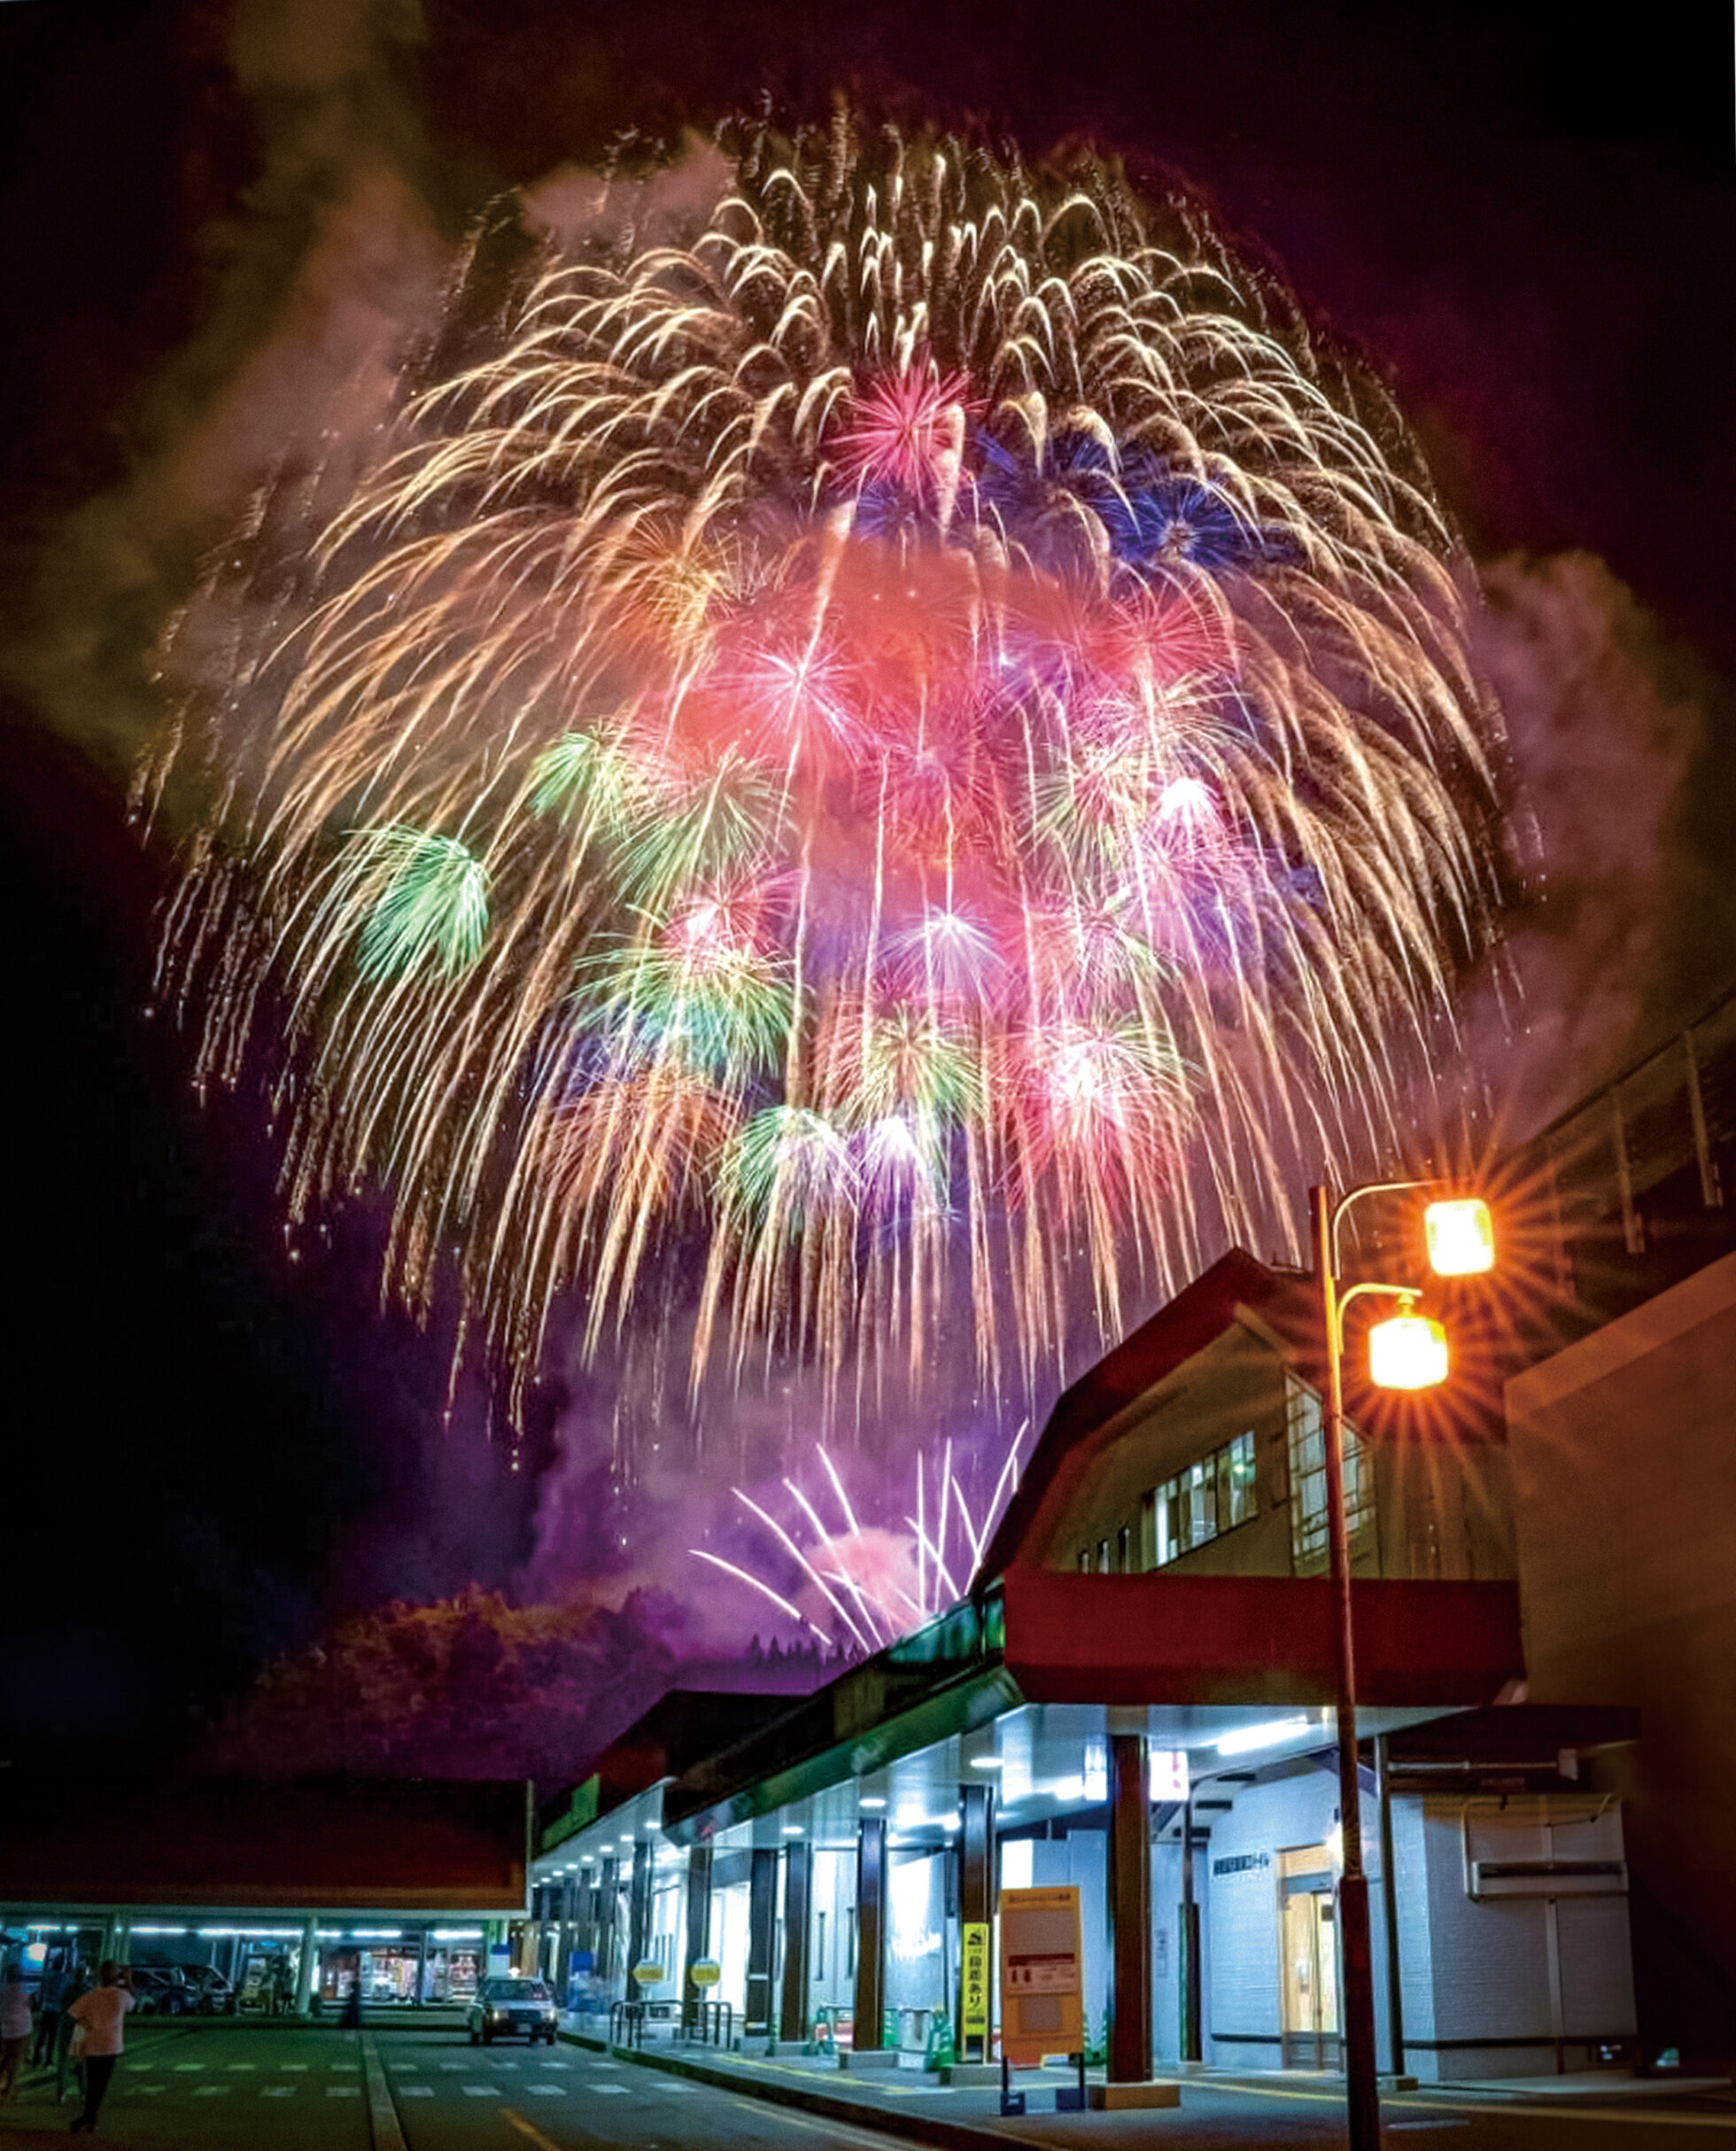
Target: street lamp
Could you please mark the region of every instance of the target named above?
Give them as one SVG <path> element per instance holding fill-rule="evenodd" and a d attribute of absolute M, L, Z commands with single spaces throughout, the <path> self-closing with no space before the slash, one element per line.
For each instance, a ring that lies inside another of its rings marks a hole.
<path fill-rule="evenodd" d="M 1345 1992 L 1345 2051 L 1350 2151 L 1378 2151 L 1380 2125 L 1375 2045 L 1371 1944 L 1360 1829 L 1355 1674 L 1349 1547 L 1343 1473 L 1343 1322 L 1350 1303 L 1362 1294 L 1398 1300 L 1400 1311 L 1371 1329 L 1369 1375 L 1376 1386 L 1413 1390 L 1437 1385 L 1449 1371 L 1446 1336 L 1441 1324 L 1415 1313 L 1415 1287 L 1360 1281 L 1338 1295 L 1338 1230 L 1352 1204 L 1369 1195 L 1418 1191 L 1438 1183 L 1399 1180 L 1353 1188 L 1334 1205 L 1326 1185 L 1311 1189 L 1312 1231 L 1328 1375 L 1322 1427 L 1335 1640 L 1342 1871 L 1339 1885 L 1338 1931 Z M 1486 1272 L 1495 1258 L 1492 1226 L 1486 1206 L 1476 1199 L 1457 1198 L 1429 1204 L 1424 1223 L 1431 1267 L 1439 1275 L 1458 1276 Z"/>

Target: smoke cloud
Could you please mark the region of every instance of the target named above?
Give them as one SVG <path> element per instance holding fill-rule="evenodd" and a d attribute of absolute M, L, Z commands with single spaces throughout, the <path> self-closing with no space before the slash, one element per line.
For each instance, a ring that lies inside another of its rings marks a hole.
<path fill-rule="evenodd" d="M 1500 1072 L 1494 1101 L 1503 1134 L 1522 1138 L 1698 1012 L 1736 962 L 1736 890 L 1719 856 L 1717 829 L 1729 827 L 1730 780 L 1715 749 L 1720 732 L 1716 685 L 1599 558 L 1577 551 L 1545 558 L 1511 555 L 1484 567 L 1479 654 L 1504 707 L 1531 842 L 1536 888 L 1510 919 L 1508 948 L 1523 989 L 1507 1039 L 1484 1009 L 1469 1024 L 1473 1053 Z"/>

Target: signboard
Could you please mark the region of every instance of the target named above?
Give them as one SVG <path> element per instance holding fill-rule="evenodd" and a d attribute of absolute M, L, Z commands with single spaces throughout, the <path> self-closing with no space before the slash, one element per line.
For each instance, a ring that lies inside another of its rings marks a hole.
<path fill-rule="evenodd" d="M 1082 1948 L 1078 1887 L 1003 1890 L 999 1899 L 1001 1944 L 1002 2048 L 1010 2062 L 1027 2066 L 1040 2062 L 1045 2054 L 1079 2053 L 1083 2047 Z"/>
<path fill-rule="evenodd" d="M 962 1930 L 962 1966 L 960 1987 L 962 2038 L 987 2038 L 989 2027 L 990 1926 L 988 1922 L 965 1922 Z"/>
<path fill-rule="evenodd" d="M 689 1968 L 687 1976 L 690 1984 L 701 1989 L 708 1989 L 719 1984 L 721 1977 L 721 1965 L 717 1960 L 701 1959 L 694 1961 Z"/>
<path fill-rule="evenodd" d="M 1187 1751 L 1152 1749 L 1150 1752 L 1150 1798 L 1154 1804 L 1162 1801 L 1186 1800 L 1190 1789 Z"/>
<path fill-rule="evenodd" d="M 645 1960 L 632 1966 L 632 1976 L 634 1982 L 643 1989 L 663 1984 L 665 1975 L 662 1963 L 656 1960 Z"/>

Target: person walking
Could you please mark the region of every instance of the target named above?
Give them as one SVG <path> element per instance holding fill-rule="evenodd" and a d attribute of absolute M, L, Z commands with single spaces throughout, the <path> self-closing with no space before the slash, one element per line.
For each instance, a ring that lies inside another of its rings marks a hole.
<path fill-rule="evenodd" d="M 55 2045 L 53 2059 L 56 2073 L 56 2105 L 66 2100 L 68 2078 L 77 2066 L 76 2093 L 81 2099 L 83 2082 L 81 2066 L 71 2050 L 74 2026 L 70 2006 L 87 1992 L 92 1984 L 89 1966 L 75 1956 L 71 1965 Z"/>
<path fill-rule="evenodd" d="M 82 2029 L 85 2092 L 83 2109 L 72 2124 L 73 2132 L 94 2133 L 101 2104 L 123 2047 L 123 2020 L 134 2006 L 129 1974 L 111 1960 L 100 1965 L 99 1984 L 72 2004 L 70 2014 L 76 2027 Z"/>
<path fill-rule="evenodd" d="M 8 1964 L 0 1984 L 0 2099 L 9 2102 L 15 2099 L 18 2072 L 30 2042 L 33 2028 L 30 1996 L 19 1964 Z"/>
<path fill-rule="evenodd" d="M 39 2015 L 35 2040 L 31 2057 L 32 2064 L 39 2067 L 53 2059 L 60 2021 L 68 1996 L 70 1976 L 66 1952 L 56 1951 L 45 1967 L 38 1992 Z"/>

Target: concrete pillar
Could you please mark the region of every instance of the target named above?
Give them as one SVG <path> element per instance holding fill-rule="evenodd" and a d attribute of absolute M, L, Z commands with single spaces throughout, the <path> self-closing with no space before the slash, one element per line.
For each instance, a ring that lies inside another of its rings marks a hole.
<path fill-rule="evenodd" d="M 1182 1813 L 1182 1899 L 1179 1922 L 1178 1979 L 1180 2024 L 1180 2058 L 1183 2063 L 1202 2060 L 1200 1932 L 1199 1910 L 1194 1891 L 1193 1790 L 1190 1786 Z"/>
<path fill-rule="evenodd" d="M 694 1844 L 689 1852 L 686 1890 L 684 1959 L 680 1977 L 685 2015 L 690 2022 L 697 2017 L 699 2005 L 708 1999 L 707 1990 L 694 1985 L 689 1976 L 693 1964 L 707 1956 L 711 1907 L 713 1848 L 709 1843 Z"/>
<path fill-rule="evenodd" d="M 630 1884 L 628 1948 L 624 1970 L 627 1976 L 626 1998 L 631 2000 L 638 1999 L 638 1990 L 632 1977 L 633 1968 L 646 1958 L 649 1946 L 654 1847 L 649 1837 L 634 1840 Z"/>
<path fill-rule="evenodd" d="M 1112 1734 L 1109 1740 L 1109 1798 L 1107 1860 L 1110 1960 L 1107 2080 L 1112 2083 L 1143 2083 L 1151 2078 L 1152 2049 L 1149 1758 L 1143 1735 Z"/>
<path fill-rule="evenodd" d="M 318 1946 L 316 1920 L 308 1917 L 303 1923 L 293 2009 L 298 2016 L 304 2017 L 309 2014 L 316 1975 Z"/>
<path fill-rule="evenodd" d="M 776 1850 L 755 1848 L 750 1856 L 748 1957 L 743 2031 L 770 2035 L 773 2030 L 772 1977 L 775 1948 L 778 1857 Z"/>
<path fill-rule="evenodd" d="M 1385 1937 L 1391 2070 L 1395 2077 L 1406 2071 L 1397 1870 L 1392 1826 L 1391 1793 L 1387 1736 L 1380 1736 L 1375 1743 Z"/>
<path fill-rule="evenodd" d="M 426 1981 L 429 1930 L 425 1921 L 419 1930 L 417 1962 L 413 2007 L 418 2008 L 423 2007 Z"/>
<path fill-rule="evenodd" d="M 598 1978 L 613 1982 L 618 1972 L 619 1948 L 617 1939 L 619 1883 L 619 1860 L 613 1854 L 601 1859 L 599 1884 L 594 1895 L 596 1912 L 594 1939 Z"/>
<path fill-rule="evenodd" d="M 856 1887 L 856 1966 L 853 2007 L 853 2046 L 856 2052 L 880 2050 L 883 2043 L 885 1977 L 886 1827 L 884 1816 L 875 1815 L 859 1819 Z"/>
<path fill-rule="evenodd" d="M 791 2042 L 805 2040 L 809 2031 L 811 1914 L 811 1849 L 805 1838 L 789 1843 L 785 1849 L 784 1931 L 784 1960 L 779 2038 Z"/>
<path fill-rule="evenodd" d="M 991 1923 L 994 1914 L 995 1856 L 993 1790 L 988 1784 L 973 1783 L 959 1787 L 959 1918 L 961 1925 Z M 955 2018 L 955 2051 L 961 2061 L 989 2058 L 988 2035 L 973 2035 L 968 2052 L 963 2029 L 962 1976 Z"/>

